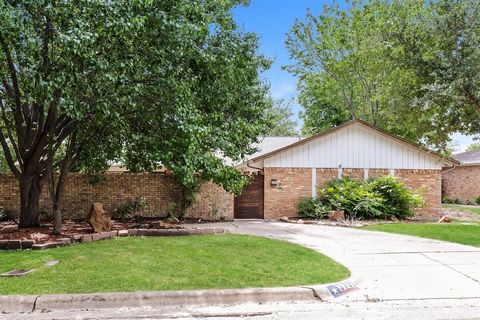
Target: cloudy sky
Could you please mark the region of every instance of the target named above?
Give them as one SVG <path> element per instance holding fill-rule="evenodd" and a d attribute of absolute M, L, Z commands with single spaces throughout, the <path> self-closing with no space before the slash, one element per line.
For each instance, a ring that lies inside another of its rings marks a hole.
<path fill-rule="evenodd" d="M 271 86 L 271 93 L 273 98 L 278 99 L 288 99 L 296 97 L 296 78 L 291 75 L 287 72 L 281 69 L 282 66 L 288 65 L 290 61 L 288 52 L 285 47 L 284 42 L 286 38 L 286 34 L 293 25 L 296 19 L 303 19 L 308 8 L 315 14 L 320 14 L 324 5 L 333 1 L 313 0 L 252 0 L 250 6 L 246 7 L 239 7 L 234 10 L 234 16 L 237 21 L 246 31 L 255 32 L 260 36 L 261 46 L 261 51 L 268 57 L 274 60 L 272 67 L 265 75 Z M 452 136 L 452 140 L 457 142 L 460 151 L 462 151 L 472 142 L 472 138 L 457 134 Z M 295 118 L 300 128 L 301 124 L 297 114 L 302 108 L 296 103 L 292 108 L 295 115 Z M 346 5 L 341 1 L 337 1 L 342 6 Z"/>

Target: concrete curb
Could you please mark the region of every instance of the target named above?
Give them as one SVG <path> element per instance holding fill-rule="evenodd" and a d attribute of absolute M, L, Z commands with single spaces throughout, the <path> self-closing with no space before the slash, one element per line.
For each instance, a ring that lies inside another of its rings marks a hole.
<path fill-rule="evenodd" d="M 338 283 L 299 287 L 228 289 L 196 290 L 175 291 L 141 292 L 98 293 L 84 294 L 60 294 L 38 295 L 6 295 L 0 296 L 0 312 L 13 313 L 40 311 L 66 310 L 102 309 L 125 307 L 172 307 L 195 306 L 211 306 L 234 305 L 248 303 L 257 303 L 262 304 L 271 302 L 298 301 L 309 301 L 328 300 L 339 297 L 332 294 L 332 288 L 346 288 L 342 294 L 352 291 L 348 288 L 359 282 L 350 279 Z"/>

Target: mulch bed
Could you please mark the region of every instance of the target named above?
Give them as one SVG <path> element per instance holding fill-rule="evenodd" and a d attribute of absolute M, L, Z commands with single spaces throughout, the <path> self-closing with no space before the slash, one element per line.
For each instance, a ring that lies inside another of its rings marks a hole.
<path fill-rule="evenodd" d="M 70 238 L 74 235 L 82 234 L 92 234 L 94 232 L 90 225 L 85 221 L 67 220 L 63 222 L 62 235 L 53 235 L 53 223 L 42 223 L 39 228 L 29 229 L 18 229 L 18 221 L 0 222 L 0 240 L 35 240 L 35 243 L 45 243 L 55 241 L 60 238 Z M 133 220 L 117 221 L 112 220 L 112 231 L 119 230 L 134 229 L 138 228 L 147 229 L 184 229 L 180 225 L 167 222 L 161 219 L 148 219 L 150 220 L 138 221 Z"/>

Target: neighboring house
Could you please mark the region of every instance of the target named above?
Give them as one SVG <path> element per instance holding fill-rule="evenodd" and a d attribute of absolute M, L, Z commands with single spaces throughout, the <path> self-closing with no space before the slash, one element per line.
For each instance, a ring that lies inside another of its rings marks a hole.
<path fill-rule="evenodd" d="M 475 201 L 480 195 L 480 150 L 476 150 L 453 155 L 452 157 L 461 163 L 451 168 L 444 168 L 442 175 L 442 190 L 444 199 L 458 200 L 462 203 L 475 203 Z"/>
<path fill-rule="evenodd" d="M 420 193 L 426 202 L 424 207 L 417 210 L 417 214 L 423 216 L 438 216 L 441 206 L 441 177 L 442 167 L 449 166 L 458 163 L 453 159 L 444 159 L 441 155 L 412 143 L 360 120 L 354 120 L 327 131 L 304 139 L 296 138 L 267 138 L 258 147 L 263 150 L 252 156 L 244 163 L 238 166 L 240 169 L 256 172 L 253 183 L 247 187 L 241 195 L 235 198 L 234 218 L 254 218 L 275 219 L 285 216 L 292 217 L 297 216 L 297 205 L 302 199 L 316 196 L 318 189 L 324 186 L 330 180 L 345 176 L 358 179 L 364 179 L 386 175 L 394 175 L 404 182 L 407 187 Z M 279 148 L 265 148 L 269 141 L 277 141 Z"/>

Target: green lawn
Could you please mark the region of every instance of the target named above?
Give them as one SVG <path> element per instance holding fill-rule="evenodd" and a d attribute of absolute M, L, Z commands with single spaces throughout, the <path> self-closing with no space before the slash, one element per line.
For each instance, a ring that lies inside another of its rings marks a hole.
<path fill-rule="evenodd" d="M 480 223 L 454 223 L 444 224 L 422 223 L 397 223 L 393 224 L 374 225 L 365 227 L 368 230 L 381 231 L 415 236 L 453 242 L 480 247 Z"/>
<path fill-rule="evenodd" d="M 461 205 L 453 204 L 444 204 L 442 205 L 444 208 L 448 208 L 457 209 L 461 211 L 466 211 L 474 213 L 480 215 L 480 206 Z"/>
<path fill-rule="evenodd" d="M 119 238 L 42 251 L 34 251 L 0 252 L 0 273 L 16 269 L 36 269 L 32 274 L 17 278 L 0 278 L 0 294 L 76 293 L 89 292 L 137 291 L 162 290 L 286 286 L 325 283 L 341 280 L 349 276 L 349 270 L 329 258 L 314 251 L 291 243 L 259 237 L 236 235 L 207 235 L 197 236 L 164 238 L 160 237 L 130 238 Z M 61 260 L 60 264 L 50 268 L 44 266 L 45 262 L 53 259 Z"/>

